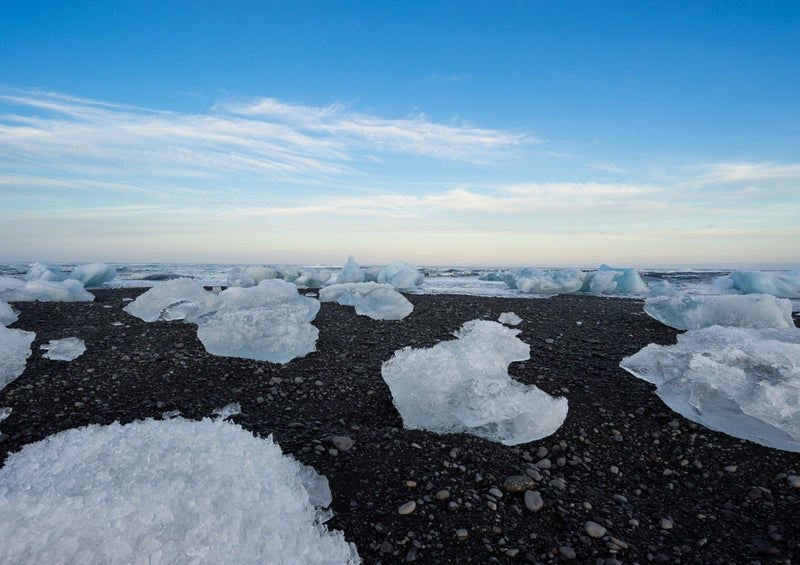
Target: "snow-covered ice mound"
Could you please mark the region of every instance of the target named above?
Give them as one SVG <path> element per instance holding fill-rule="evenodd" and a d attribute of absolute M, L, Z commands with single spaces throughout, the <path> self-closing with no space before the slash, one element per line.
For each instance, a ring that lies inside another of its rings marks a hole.
<path fill-rule="evenodd" d="M 719 431 L 771 447 L 792 451 L 800 451 L 800 330 L 796 328 L 778 329 L 754 329 L 715 326 L 678 335 L 676 345 L 668 346 L 650 344 L 637 353 L 622 360 L 620 366 L 634 375 L 656 385 L 657 393 L 670 408 L 692 420 Z"/>
<path fill-rule="evenodd" d="M 43 357 L 53 360 L 71 361 L 83 354 L 86 350 L 84 340 L 76 337 L 67 338 L 52 340 L 46 344 L 41 345 L 40 348 L 47 351 L 43 355 Z"/>
<path fill-rule="evenodd" d="M 322 523 L 329 515 L 322 509 L 332 502 L 326 478 L 284 454 L 271 438 L 259 439 L 237 425 L 218 420 L 191 421 L 177 418 L 163 421 L 150 420 L 104 426 L 94 425 L 60 432 L 10 455 L 0 473 L 0 531 L 4 532 L 0 550 L 1 563 L 255 563 L 317 564 L 358 563 L 356 547 L 346 542 L 341 532 L 328 530 Z"/>
<path fill-rule="evenodd" d="M 694 330 L 709 327 L 714 325 L 753 328 L 785 328 L 794 327 L 792 316 L 792 303 L 788 300 L 762 294 L 752 295 L 695 295 L 650 297 L 646 299 L 644 309 L 647 314 L 664 324 L 680 330 Z"/>
<path fill-rule="evenodd" d="M 319 295 L 320 302 L 335 302 L 348 306 L 354 306 L 357 314 L 364 315 L 377 320 L 400 320 L 409 315 L 413 310 L 413 306 L 410 301 L 390 285 L 371 282 L 362 283 L 345 283 L 332 285 L 321 289 Z"/>
<path fill-rule="evenodd" d="M 394 403 L 401 414 L 405 428 L 427 430 L 439 433 L 464 432 L 508 445 L 530 442 L 550 435 L 562 425 L 568 410 L 567 399 L 550 396 L 536 387 L 522 384 L 509 376 L 508 367 L 511 362 L 526 360 L 530 354 L 530 346 L 518 338 L 519 331 L 492 321 L 474 320 L 464 324 L 455 335 L 458 339 L 440 343 L 429 349 L 405 348 L 396 352 L 391 359 L 383 363 L 382 374 L 391 391 Z"/>
<path fill-rule="evenodd" d="M 779 297 L 788 298 L 800 298 L 800 271 L 795 271 L 775 273 L 758 271 L 732 271 L 731 278 L 733 282 L 733 288 L 746 293 L 769 294 Z"/>
<path fill-rule="evenodd" d="M 2 286 L 6 288 L 0 291 L 0 300 L 8 302 L 30 302 L 34 301 L 65 302 L 94 301 L 94 295 L 85 290 L 84 285 L 77 279 L 68 279 L 61 281 L 51 281 L 42 279 L 25 281 L 19 280 L 19 284 L 9 284 L 9 277 L 5 277 Z"/>
<path fill-rule="evenodd" d="M 27 363 L 27 359 L 31 353 L 31 345 L 35 337 L 35 333 L 18 329 L 12 329 L 0 324 L 0 391 L 2 389 L 24 372 Z"/>
<path fill-rule="evenodd" d="M 190 323 L 217 310 L 221 304 L 218 295 L 205 289 L 201 282 L 192 279 L 180 278 L 163 282 L 151 288 L 139 296 L 132 302 L 123 308 L 126 312 L 147 322 L 153 322 L 159 320 L 183 320 Z"/>

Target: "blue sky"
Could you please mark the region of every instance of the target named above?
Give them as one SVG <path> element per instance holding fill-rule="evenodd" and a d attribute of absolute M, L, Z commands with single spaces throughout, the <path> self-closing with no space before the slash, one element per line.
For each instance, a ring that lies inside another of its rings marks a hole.
<path fill-rule="evenodd" d="M 781 264 L 800 268 L 800 4 L 792 2 L 109 2 L 29 2 L 0 5 L 0 260 L 343 263 L 350 253 L 364 265 L 401 259 L 420 264 L 653 267 L 661 266 Z"/>

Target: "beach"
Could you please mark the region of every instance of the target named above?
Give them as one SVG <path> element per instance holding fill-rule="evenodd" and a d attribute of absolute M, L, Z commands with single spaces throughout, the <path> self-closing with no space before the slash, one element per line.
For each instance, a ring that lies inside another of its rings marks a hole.
<path fill-rule="evenodd" d="M 571 562 L 582 563 L 790 563 L 800 561 L 800 491 L 788 477 L 800 474 L 800 454 L 772 449 L 705 428 L 670 410 L 654 392 L 656 388 L 619 368 L 620 361 L 650 343 L 672 344 L 678 332 L 646 316 L 641 299 L 567 295 L 542 299 L 406 294 L 415 310 L 402 321 L 380 321 L 357 315 L 352 307 L 324 302 L 313 324 L 320 330 L 315 353 L 281 364 L 209 355 L 196 337 L 196 326 L 178 321 L 145 323 L 122 310 L 146 288 L 94 289 L 95 301 L 62 303 L 24 302 L 12 304 L 21 314 L 11 327 L 37 332 L 25 372 L 0 392 L 0 407 L 12 407 L 12 414 L 0 424 L 0 457 L 57 432 L 90 424 L 126 423 L 178 411 L 183 418 L 202 419 L 229 403 L 239 403 L 242 411 L 231 420 L 260 437 L 271 435 L 284 451 L 328 478 L 333 497 L 333 516 L 326 524 L 356 544 L 363 563 Z M 521 316 L 519 339 L 530 345 L 530 360 L 511 364 L 509 374 L 521 382 L 568 399 L 569 411 L 563 426 L 547 438 L 512 447 L 467 435 L 406 430 L 381 375 L 381 365 L 402 347 L 427 348 L 449 338 L 465 322 L 475 319 L 497 320 L 504 311 Z M 45 359 L 39 346 L 51 340 L 74 336 L 85 340 L 86 352 L 71 362 Z"/>

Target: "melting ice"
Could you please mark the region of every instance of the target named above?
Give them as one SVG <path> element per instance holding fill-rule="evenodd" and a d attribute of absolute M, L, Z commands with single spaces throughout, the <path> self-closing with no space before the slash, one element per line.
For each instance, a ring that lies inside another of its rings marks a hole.
<path fill-rule="evenodd" d="M 389 284 L 381 284 L 374 282 L 364 282 L 360 283 L 345 283 L 328 286 L 320 290 L 319 298 L 321 302 L 335 302 L 348 306 L 354 306 L 357 314 L 364 315 L 376 320 L 400 320 L 409 315 L 413 310 L 413 306 L 410 301 Z"/>
<path fill-rule="evenodd" d="M 684 295 L 651 297 L 646 299 L 644 309 L 647 314 L 666 325 L 682 330 L 694 330 L 716 325 L 755 328 L 785 328 L 794 327 L 792 316 L 792 305 L 789 300 L 777 298 L 771 295 L 756 294 L 752 295 Z"/>
<path fill-rule="evenodd" d="M 43 355 L 43 357 L 53 360 L 71 361 L 83 354 L 86 350 L 85 343 L 81 338 L 74 337 L 52 340 L 46 344 L 41 345 L 40 348 L 47 351 Z"/>
<path fill-rule="evenodd" d="M 12 329 L 0 324 L 0 390 L 1 390 L 25 371 L 27 359 L 31 353 L 31 345 L 35 337 L 35 333 L 18 329 Z"/>

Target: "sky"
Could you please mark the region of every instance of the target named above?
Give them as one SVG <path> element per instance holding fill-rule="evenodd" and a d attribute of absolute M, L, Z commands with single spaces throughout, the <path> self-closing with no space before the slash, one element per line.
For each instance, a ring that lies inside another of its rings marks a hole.
<path fill-rule="evenodd" d="M 343 264 L 350 254 L 362 265 L 404 260 L 419 265 L 686 267 L 706 265 L 800 267 L 800 2 L 662 2 L 486 1 L 422 2 L 190 1 L 84 2 L 32 0 L 0 3 L 0 261 L 186 262 Z"/>

